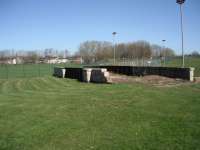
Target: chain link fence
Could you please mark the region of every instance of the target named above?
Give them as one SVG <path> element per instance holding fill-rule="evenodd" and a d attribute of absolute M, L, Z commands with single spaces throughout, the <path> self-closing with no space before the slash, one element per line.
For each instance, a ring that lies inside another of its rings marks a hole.
<path fill-rule="evenodd" d="M 24 78 L 39 77 L 48 76 L 52 76 L 54 67 L 79 67 L 83 65 L 110 65 L 131 66 L 156 66 L 161 67 L 159 66 L 176 67 L 182 67 L 182 58 L 180 57 L 167 57 L 165 58 L 154 58 L 148 59 L 128 58 L 116 59 L 115 61 L 112 59 L 100 61 L 94 61 L 88 64 L 80 63 L 70 63 L 72 62 L 56 64 L 57 63 L 40 63 L 16 64 L 12 64 L 0 63 L 0 79 Z M 200 76 L 200 57 L 196 57 L 186 56 L 185 59 L 185 67 L 194 67 L 195 69 L 195 76 Z"/>
<path fill-rule="evenodd" d="M 93 61 L 89 63 L 85 64 L 88 65 L 112 65 L 129 66 L 155 66 L 153 67 L 157 66 L 159 67 L 161 66 L 165 66 L 170 60 L 170 58 L 152 58 L 148 59 L 142 58 L 119 58 L 121 59 L 117 58 L 119 59 L 111 59 L 99 61 Z"/>
<path fill-rule="evenodd" d="M 4 79 L 21 78 L 26 78 L 37 77 L 50 76 L 54 73 L 53 72 L 54 67 L 60 67 L 75 66 L 75 64 L 65 63 L 67 64 L 42 64 L 38 63 L 38 64 L 4 64 L 0 64 L 0 79 Z"/>
<path fill-rule="evenodd" d="M 182 57 L 180 56 L 176 56 L 172 57 L 167 57 L 157 58 L 144 59 L 134 58 L 125 58 L 117 59 L 114 61 L 113 59 L 102 61 L 95 61 L 88 64 L 91 65 L 112 65 L 129 66 L 143 66 L 164 67 L 182 67 Z M 185 56 L 185 67 L 191 67 L 195 68 L 195 77 L 200 76 L 200 56 L 196 57 L 192 56 Z M 87 63 L 86 65 L 88 65 Z"/>

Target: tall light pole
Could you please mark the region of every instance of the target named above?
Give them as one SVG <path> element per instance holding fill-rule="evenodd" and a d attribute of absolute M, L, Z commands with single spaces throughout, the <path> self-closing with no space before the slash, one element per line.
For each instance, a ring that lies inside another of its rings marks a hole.
<path fill-rule="evenodd" d="M 113 51 L 114 49 L 113 54 L 113 59 L 115 65 L 116 62 L 116 50 L 115 37 L 117 33 L 118 32 L 114 32 L 112 33 L 113 37 Z"/>
<path fill-rule="evenodd" d="M 162 40 L 163 44 L 163 53 L 164 61 L 164 65 L 165 67 L 166 57 L 165 44 L 166 40 Z"/>
<path fill-rule="evenodd" d="M 184 53 L 184 39 L 183 26 L 183 18 L 182 5 L 185 1 L 186 0 L 176 0 L 176 3 L 180 5 L 180 10 L 181 24 L 181 35 L 182 39 L 181 37 L 182 41 L 182 66 L 184 69 L 185 65 L 185 60 L 184 56 L 185 58 Z"/>

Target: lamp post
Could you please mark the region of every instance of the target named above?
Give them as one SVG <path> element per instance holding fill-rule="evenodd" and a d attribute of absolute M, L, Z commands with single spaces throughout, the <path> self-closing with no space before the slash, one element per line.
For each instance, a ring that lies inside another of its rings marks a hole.
<path fill-rule="evenodd" d="M 163 44 L 163 53 L 164 61 L 164 65 L 165 67 L 166 57 L 165 44 L 166 40 L 162 40 Z"/>
<path fill-rule="evenodd" d="M 182 39 L 181 37 L 182 43 L 181 42 L 182 46 L 182 66 L 184 69 L 185 64 L 185 60 L 184 56 L 185 58 L 184 53 L 184 39 L 183 26 L 183 18 L 182 5 L 184 4 L 185 0 L 176 0 L 176 3 L 180 5 L 180 10 L 181 24 L 181 35 Z"/>
<path fill-rule="evenodd" d="M 112 33 L 113 37 L 113 57 L 114 61 L 113 59 L 115 65 L 116 61 L 116 50 L 115 37 L 117 33 L 118 32 L 114 32 Z"/>

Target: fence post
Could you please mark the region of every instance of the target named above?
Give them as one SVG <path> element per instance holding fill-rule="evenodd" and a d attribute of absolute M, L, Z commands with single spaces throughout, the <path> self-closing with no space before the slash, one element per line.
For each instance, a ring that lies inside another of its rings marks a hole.
<path fill-rule="evenodd" d="M 25 73 L 24 62 L 24 57 L 23 60 L 22 65 L 23 77 L 25 77 Z"/>
<path fill-rule="evenodd" d="M 49 75 L 51 72 L 51 68 L 50 57 L 49 58 Z"/>
<path fill-rule="evenodd" d="M 40 78 L 40 61 L 38 64 L 38 75 Z"/>
<path fill-rule="evenodd" d="M 8 64 L 6 64 L 6 77 L 8 80 Z"/>

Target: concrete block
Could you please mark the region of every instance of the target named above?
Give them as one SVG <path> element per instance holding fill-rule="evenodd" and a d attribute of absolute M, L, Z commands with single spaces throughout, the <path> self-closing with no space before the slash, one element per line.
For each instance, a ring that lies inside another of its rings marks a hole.
<path fill-rule="evenodd" d="M 194 82 L 194 70 L 196 69 L 191 67 L 189 73 L 189 78 L 191 79 L 188 79 L 192 82 Z"/>
<path fill-rule="evenodd" d="M 64 78 L 65 78 L 66 70 L 65 68 L 60 68 L 56 67 L 55 66 L 53 75 L 57 77 Z"/>
<path fill-rule="evenodd" d="M 83 71 L 83 82 L 87 82 L 88 84 L 88 82 L 101 83 L 107 83 L 109 80 L 109 72 L 107 72 L 107 69 L 103 68 L 84 68 Z"/>
<path fill-rule="evenodd" d="M 83 71 L 83 82 L 90 82 L 92 69 L 90 68 L 84 68 Z"/>

